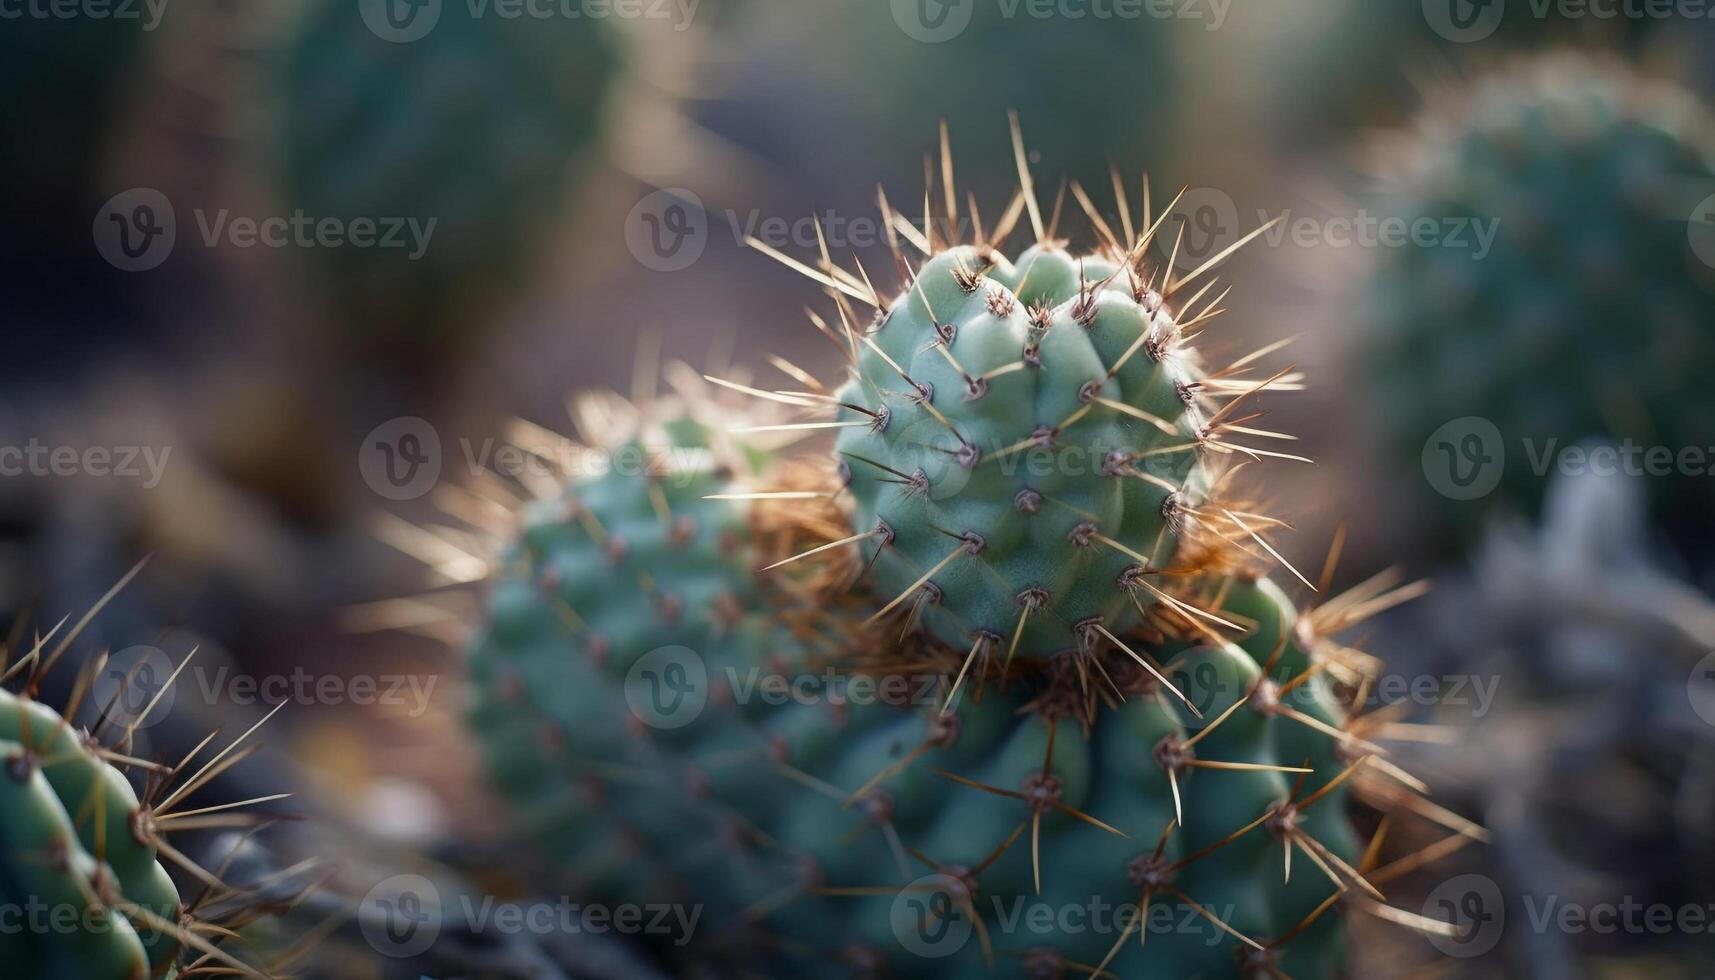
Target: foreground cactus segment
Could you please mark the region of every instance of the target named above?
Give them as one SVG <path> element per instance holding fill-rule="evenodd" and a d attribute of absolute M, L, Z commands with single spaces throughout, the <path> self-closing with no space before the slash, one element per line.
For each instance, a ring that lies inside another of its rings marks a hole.
<path fill-rule="evenodd" d="M 1076 259 L 1058 246 L 1030 248 L 1014 264 L 991 249 L 959 248 L 938 252 L 919 270 L 910 288 L 879 316 L 858 354 L 856 376 L 838 394 L 847 428 L 837 444 L 860 529 L 873 531 L 881 550 L 873 572 L 878 590 L 918 605 L 921 621 L 936 638 L 953 645 L 1007 645 L 1027 657 L 1043 657 L 1098 641 L 1100 629 L 1124 630 L 1159 593 L 1149 578 L 1174 560 L 1184 525 L 1203 501 L 1210 480 L 1196 445 L 1209 421 L 1196 396 L 1201 379 L 1162 297 L 1109 256 Z"/>
<path fill-rule="evenodd" d="M 1430 435 L 1453 419 L 1477 415 L 1498 427 L 1507 455 L 1500 491 L 1517 510 L 1535 512 L 1545 488 L 1526 451 L 1549 455 L 1596 436 L 1679 450 L 1715 446 L 1715 400 L 1700 368 L 1715 359 L 1715 239 L 1698 203 L 1715 188 L 1715 127 L 1693 98 L 1613 64 L 1562 54 L 1521 62 L 1476 84 L 1399 143 L 1385 215 L 1494 225 L 1497 235 L 1487 256 L 1446 244 L 1380 250 L 1364 292 L 1363 325 L 1371 355 L 1361 363 L 1363 384 L 1377 396 L 1381 428 L 1415 471 Z M 1697 479 L 1648 481 L 1690 526 L 1707 525 L 1706 490 Z M 1711 247 L 1701 258 L 1689 243 L 1700 235 Z M 1482 508 L 1466 504 L 1451 518 L 1467 518 Z M 1463 472 L 1479 460 L 1455 459 Z"/>
<path fill-rule="evenodd" d="M 180 944 L 159 927 L 176 924 L 180 909 L 179 895 L 149 840 L 152 829 L 137 822 L 148 817 L 125 775 L 108 763 L 50 707 L 0 689 L 0 899 L 13 909 L 43 909 L 43 923 L 63 922 L 69 914 L 80 927 L 74 931 L 45 927 L 0 933 L 0 961 L 7 963 L 7 976 L 132 980 L 171 975 Z"/>
<path fill-rule="evenodd" d="M 211 974 L 267 978 L 254 951 L 224 949 L 224 940 L 265 913 L 166 842 L 168 834 L 212 826 L 246 827 L 254 822 L 245 808 L 280 796 L 203 807 L 187 801 L 202 787 L 250 753 L 239 749 L 255 728 L 206 761 L 199 758 L 213 737 L 175 766 L 137 760 L 131 740 L 137 727 L 159 706 L 164 688 L 146 696 L 134 670 L 103 695 L 98 679 L 115 677 L 104 655 L 91 660 L 79 676 L 65 715 L 36 699 L 37 690 L 96 613 L 92 612 L 74 628 L 57 627 L 16 658 L 12 649 L 0 649 L 0 711 L 0 902 L 10 913 L 0 936 L 0 963 L 8 980 L 162 980 Z M 202 883 L 183 898 L 167 866 L 173 864 Z M 93 731 L 72 723 L 85 707 L 100 714 Z M 135 569 L 101 601 L 104 606 L 135 573 Z"/>
<path fill-rule="evenodd" d="M 1301 615 L 1281 587 L 1251 571 L 1280 525 L 1235 497 L 1224 457 L 1279 455 L 1244 443 L 1281 435 L 1256 426 L 1251 395 L 1298 384 L 1290 370 L 1266 376 L 1255 353 L 1206 371 L 1185 343 L 1220 307 L 1205 267 L 1179 277 L 1141 262 L 1162 222 L 1123 216 L 1117 235 L 1075 186 L 1103 245 L 1079 260 L 1041 219 L 1015 128 L 1022 190 L 990 236 L 948 244 L 883 206 L 886 225 L 922 254 L 894 251 L 907 285 L 885 303 L 865 273 L 795 262 L 835 298 L 839 329 L 817 320 L 849 361 L 837 388 L 775 357 L 792 388 L 718 381 L 765 403 L 807 410 L 808 421 L 766 424 L 675 402 L 642 410 L 645 424 L 607 428 L 578 419 L 580 433 L 623 432 L 616 458 L 654 462 L 576 474 L 522 511 L 493 563 L 486 618 L 469 653 L 473 722 L 500 790 L 555 869 L 589 896 L 616 902 L 679 901 L 702 916 L 690 933 L 657 945 L 675 965 L 762 975 L 881 977 L 1333 977 L 1352 959 L 1337 905 L 1432 931 L 1446 926 L 1384 905 L 1377 883 L 1424 862 L 1421 853 L 1382 866 L 1380 841 L 1361 847 L 1346 812 L 1353 799 L 1395 804 L 1458 833 L 1434 845 L 1444 854 L 1482 833 L 1442 810 L 1402 803 L 1422 787 L 1366 736 L 1404 730 L 1357 713 L 1376 665 L 1331 637 L 1416 591 L 1383 576 Z M 717 447 L 716 417 L 738 432 L 837 431 L 834 466 Z M 1027 213 L 1037 241 L 1012 261 L 999 248 Z M 516 441 L 556 455 L 555 440 L 528 426 Z M 948 216 L 958 226 L 949 150 L 942 144 Z M 863 328 L 854 302 L 876 310 Z"/>

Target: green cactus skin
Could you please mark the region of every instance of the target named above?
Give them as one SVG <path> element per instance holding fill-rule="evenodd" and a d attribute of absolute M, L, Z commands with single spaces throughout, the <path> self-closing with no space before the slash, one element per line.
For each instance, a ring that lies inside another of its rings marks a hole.
<path fill-rule="evenodd" d="M 22 911 L 39 904 L 47 928 L 0 931 L 0 959 L 7 976 L 30 980 L 145 980 L 175 977 L 178 940 L 141 924 L 125 907 L 140 908 L 166 922 L 178 923 L 181 906 L 178 891 L 157 858 L 157 848 L 141 841 L 135 822 L 147 816 L 125 775 L 92 752 L 89 743 L 53 710 L 23 696 L 0 690 L 0 902 Z M 64 916 L 74 916 L 75 928 L 60 928 Z"/>
<path fill-rule="evenodd" d="M 620 64 L 619 52 L 598 21 L 584 18 L 513 18 L 475 15 L 464 3 L 445 3 L 433 28 L 417 40 L 395 44 L 372 33 L 355 3 L 325 2 L 315 5 L 288 48 L 281 81 L 280 147 L 286 203 L 315 218 L 359 219 L 408 218 L 434 227 L 426 250 L 419 258 L 411 248 L 313 248 L 323 287 L 343 323 L 370 336 L 450 343 L 517 281 L 562 203 L 576 159 L 598 140 L 602 107 Z"/>
<path fill-rule="evenodd" d="M 932 635 L 952 646 L 1036 658 L 1090 646 L 1101 628 L 1121 633 L 1155 602 L 1151 579 L 1169 568 L 1210 482 L 1202 447 L 1205 421 L 1196 358 L 1182 343 L 1164 299 L 1106 256 L 1078 259 L 1053 245 L 1037 245 L 1012 262 L 992 250 L 958 246 L 928 259 L 909 289 L 884 311 L 860 348 L 854 378 L 839 392 L 845 428 L 836 446 L 860 529 L 877 531 L 874 590 L 912 609 Z"/>
<path fill-rule="evenodd" d="M 671 732 L 663 729 L 658 740 L 628 705 L 624 684 L 638 661 L 664 646 L 694 650 L 711 673 L 746 663 L 758 647 L 760 597 L 742 504 L 705 498 L 729 488 L 732 472 L 720 467 L 667 473 L 669 457 L 708 447 L 707 430 L 687 420 L 669 427 L 673 448 L 633 441 L 615 451 L 610 472 L 571 483 L 562 498 L 535 502 L 521 516 L 519 537 L 501 560 L 490 592 L 487 630 L 468 656 L 473 696 L 468 720 L 484 743 L 494 785 L 515 807 L 520 823 L 564 874 L 600 891 L 623 883 L 631 891 L 646 890 L 692 861 L 679 852 L 659 853 L 657 866 L 614 850 L 626 821 L 602 804 L 599 787 L 616 772 L 655 774 L 677 771 Z M 575 744 L 578 759 L 602 761 L 595 772 L 570 772 L 555 760 Z M 693 819 L 674 842 L 678 848 L 707 848 Z"/>
<path fill-rule="evenodd" d="M 1687 230 L 1699 201 L 1715 189 L 1715 128 L 1694 100 L 1613 64 L 1561 54 L 1520 63 L 1480 82 L 1452 108 L 1425 121 L 1403 147 L 1408 165 L 1396 177 L 1382 213 L 1410 218 L 1499 221 L 1493 248 L 1483 259 L 1452 246 L 1381 249 L 1361 293 L 1361 381 L 1377 395 L 1379 429 L 1415 475 L 1428 438 L 1443 424 L 1468 415 L 1488 419 L 1500 430 L 1507 456 L 1498 496 L 1444 506 L 1445 521 L 1468 528 L 1498 499 L 1527 514 L 1536 512 L 1546 485 L 1527 459 L 1526 439 L 1542 454 L 1554 439 L 1561 450 L 1595 437 L 1679 450 L 1715 446 L 1715 399 L 1701 369 L 1715 360 L 1715 273 L 1691 249 Z M 1708 492 L 1702 479 L 1645 481 L 1683 527 L 1707 526 Z"/>
<path fill-rule="evenodd" d="M 1167 669 L 1203 708 L 1200 720 L 1181 708 L 1137 663 L 1109 646 L 1092 652 L 1128 700 L 1091 710 L 1075 657 L 1059 658 L 1030 681 L 964 698 L 943 715 L 946 677 L 904 684 L 891 699 L 828 698 L 769 703 L 722 682 L 721 667 L 759 665 L 788 676 L 811 659 L 782 631 L 706 615 L 663 616 L 665 596 L 686 596 L 685 611 L 708 611 L 756 593 L 742 551 L 717 543 L 740 519 L 730 502 L 703 499 L 720 481 L 658 482 L 674 518 L 664 523 L 640 477 L 606 476 L 570 487 L 583 519 L 559 502 L 531 514 L 493 589 L 487 627 L 471 656 L 475 725 L 500 785 L 559 865 L 593 893 L 614 901 L 688 901 L 703 910 L 694 943 L 677 952 L 704 966 L 724 962 L 785 975 L 956 977 L 1083 975 L 1117 946 L 1111 976 L 1261 976 L 1268 965 L 1299 978 L 1335 976 L 1345 955 L 1335 914 L 1298 929 L 1335 889 L 1300 850 L 1289 885 L 1282 883 L 1282 835 L 1303 833 L 1343 861 L 1356 860 L 1343 785 L 1317 794 L 1347 763 L 1334 739 L 1276 712 L 1259 665 L 1274 660 L 1276 678 L 1309 664 L 1289 601 L 1269 583 L 1236 582 L 1223 589 L 1225 616 L 1257 624 L 1239 644 L 1177 649 Z M 663 643 L 690 644 L 710 667 L 709 702 L 688 726 L 665 731 L 642 724 L 626 707 L 628 666 Z M 928 958 L 901 944 L 914 896 L 974 907 L 993 950 L 992 963 L 975 931 L 946 957 Z M 1073 935 L 1002 924 L 1014 913 L 1030 916 L 1135 904 L 1151 888 L 1149 943 L 1120 939 L 1127 917 Z M 1295 690 L 1291 703 L 1338 728 L 1344 717 L 1316 676 Z M 1290 936 L 1281 947 L 1257 952 L 1200 917 L 1180 896 L 1188 896 L 1261 944 Z M 1198 768 L 1201 759 L 1289 767 L 1314 758 L 1316 774 Z M 1185 823 L 1164 834 L 1175 815 L 1175 780 Z M 1041 893 L 1034 886 L 1033 838 L 1038 841 Z M 1219 725 L 1187 750 L 1184 743 L 1219 718 Z M 654 581 L 655 592 L 632 586 L 640 574 Z"/>

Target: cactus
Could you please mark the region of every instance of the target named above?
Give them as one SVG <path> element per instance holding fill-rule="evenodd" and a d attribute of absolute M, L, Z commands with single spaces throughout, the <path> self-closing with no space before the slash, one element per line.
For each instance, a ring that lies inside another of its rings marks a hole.
<path fill-rule="evenodd" d="M 927 256 L 901 297 L 884 304 L 862 276 L 824 264 L 810 273 L 836 296 L 851 380 L 836 392 L 782 361 L 795 389 L 721 382 L 763 400 L 817 411 L 823 419 L 739 430 L 837 429 L 837 467 L 716 451 L 729 466 L 636 467 L 578 476 L 522 511 L 492 565 L 485 620 L 469 650 L 473 724 L 499 789 L 554 868 L 592 897 L 619 902 L 679 901 L 702 911 L 693 935 L 660 945 L 676 964 L 772 975 L 923 976 L 1337 976 L 1350 960 L 1341 917 L 1327 913 L 1342 901 L 1400 921 L 1367 877 L 1379 851 L 1362 852 L 1347 811 L 1358 789 L 1416 784 L 1378 759 L 1368 719 L 1348 714 L 1337 685 L 1363 686 L 1374 665 L 1329 637 L 1405 595 L 1374 584 L 1304 615 L 1240 555 L 1278 524 L 1234 503 L 1219 457 L 1241 451 L 1234 434 L 1268 435 L 1237 409 L 1256 392 L 1296 384 L 1290 371 L 1257 379 L 1253 354 L 1220 371 L 1203 371 L 1183 341 L 1219 304 L 1188 288 L 1208 270 L 1160 280 L 1132 262 L 1160 225 L 1120 223 L 1128 248 L 1097 218 L 1104 248 L 1076 261 L 1041 223 L 1017 139 L 1023 193 L 984 244 L 946 247 L 889 212 L 885 221 Z M 673 423 L 621 428 L 622 459 L 671 459 L 714 442 L 709 412 L 672 404 L 645 413 Z M 1007 590 L 1050 593 L 973 636 L 962 619 L 988 600 L 954 561 L 992 557 Z M 993 464 L 1014 444 L 1076 446 L 1096 470 L 1048 467 L 1033 487 Z M 1028 210 L 1038 241 L 1013 264 L 997 248 Z M 954 549 L 931 563 L 902 553 L 938 532 Z M 1071 911 L 1100 918 L 1083 928 L 1042 927 Z M 852 299 L 876 307 L 874 326 L 857 333 Z M 910 598 L 918 615 L 891 617 Z M 531 428 L 523 442 L 554 446 Z"/>
<path fill-rule="evenodd" d="M 72 705 L 63 715 L 35 698 L 44 679 L 94 613 L 51 647 L 57 627 L 14 663 L 0 650 L 0 681 L 18 681 L 17 690 L 0 687 L 0 902 L 13 912 L 0 936 L 0 956 L 8 977 L 23 980 L 174 980 L 195 959 L 202 969 L 262 977 L 249 952 L 224 950 L 218 938 L 258 917 L 249 902 L 229 900 L 218 916 L 201 909 L 212 890 L 184 899 L 166 865 L 171 861 L 210 884 L 219 880 L 166 844 L 168 834 L 198 826 L 183 801 L 237 758 L 219 766 L 237 743 L 187 779 L 180 779 L 196 752 L 175 767 L 137 761 L 130 754 L 132 732 L 158 701 L 135 713 L 115 708 L 135 676 L 127 676 L 110 702 L 97 705 L 103 719 L 93 732 L 72 724 L 107 659 L 95 658 L 75 685 Z M 246 823 L 242 802 L 211 808 L 225 812 L 218 820 L 237 827 Z M 147 779 L 141 796 L 134 783 L 140 770 Z"/>
<path fill-rule="evenodd" d="M 1162 221 L 1134 236 L 1129 213 L 1123 223 L 1125 244 L 1098 218 L 1102 247 L 1076 258 L 1042 221 L 1025 167 L 1023 141 L 1015 124 L 1015 150 L 1025 189 L 994 234 L 974 245 L 947 245 L 911 230 L 926 258 L 896 297 L 884 300 L 864 277 L 827 267 L 840 304 L 852 377 L 836 394 L 833 427 L 841 430 L 836 449 L 857 529 L 871 549 L 873 585 L 889 599 L 876 615 L 903 610 L 937 639 L 989 661 L 1045 658 L 1070 650 L 1085 650 L 1129 628 L 1166 596 L 1162 583 L 1196 572 L 1214 543 L 1255 533 L 1217 492 L 1222 460 L 1233 453 L 1269 454 L 1239 446 L 1237 404 L 1262 389 L 1292 386 L 1286 373 L 1258 382 L 1242 379 L 1248 358 L 1213 374 L 1204 370 L 1187 339 L 1215 309 L 1207 265 L 1180 278 L 1144 267 L 1142 256 Z M 1011 261 L 997 249 L 1027 208 L 1037 241 Z M 851 298 L 875 308 L 873 323 L 855 330 Z M 946 184 L 948 227 L 960 224 L 956 190 Z M 886 213 L 889 228 L 903 220 Z"/>
<path fill-rule="evenodd" d="M 958 656 L 945 648 L 909 673 L 892 661 L 875 674 L 845 673 L 846 693 L 776 704 L 761 697 L 753 665 L 766 676 L 801 677 L 816 660 L 799 632 L 662 616 L 664 600 L 678 589 L 711 610 L 759 592 L 740 554 L 759 561 L 789 553 L 829 530 L 807 521 L 791 535 L 753 530 L 751 546 L 723 553 L 712 544 L 739 513 L 729 501 L 701 499 L 720 482 L 702 478 L 680 491 L 657 481 L 673 520 L 650 507 L 649 478 L 608 476 L 572 483 L 573 514 L 562 503 L 529 513 L 492 586 L 488 623 L 472 652 L 473 720 L 501 789 L 565 873 L 607 900 L 695 902 L 705 915 L 687 952 L 697 962 L 800 972 L 839 963 L 847 976 L 984 976 L 1024 969 L 1065 976 L 1101 963 L 1116 976 L 1254 975 L 1271 967 L 1298 976 L 1332 976 L 1345 956 L 1337 916 L 1322 916 L 1331 898 L 1355 884 L 1358 844 L 1344 812 L 1359 739 L 1336 735 L 1346 719 L 1318 671 L 1310 671 L 1312 639 L 1283 593 L 1264 580 L 1198 584 L 1214 614 L 1246 627 L 1237 643 L 1186 641 L 1155 652 L 1172 661 L 1157 667 L 1118 643 L 1082 659 L 1060 657 L 944 707 Z M 634 699 L 642 689 L 632 668 L 653 648 L 676 641 L 694 645 L 677 663 L 707 667 L 707 704 L 665 727 Z M 1071 937 L 1019 928 L 1006 917 L 1069 909 L 1116 909 L 1098 927 Z M 952 909 L 953 947 L 910 934 L 911 909 Z M 1126 910 L 1148 903 L 1148 944 L 1140 943 Z M 1299 865 L 1283 885 L 1280 848 L 1296 851 Z M 857 638 L 860 649 L 886 648 L 874 633 Z M 701 533 L 673 535 L 694 520 Z M 646 576 L 659 592 L 630 584 Z M 843 583 L 850 568 L 821 580 Z"/>
<path fill-rule="evenodd" d="M 1693 253 L 1698 201 L 1715 191 L 1715 127 L 1691 97 L 1612 64 L 1564 54 L 1522 61 L 1486 79 L 1427 119 L 1397 146 L 1382 214 L 1418 219 L 1498 222 L 1492 250 L 1485 256 L 1447 245 L 1378 250 L 1360 297 L 1363 354 L 1356 367 L 1379 405 L 1378 428 L 1416 473 L 1428 439 L 1444 423 L 1470 415 L 1498 427 L 1506 456 L 1499 497 L 1444 506 L 1447 522 L 1469 526 L 1493 498 L 1533 514 L 1544 491 L 1529 454 L 1551 454 L 1595 436 L 1680 450 L 1715 446 L 1715 404 L 1697 370 L 1715 358 L 1715 268 Z M 1661 503 L 1693 528 L 1708 523 L 1701 480 L 1655 479 Z"/>
<path fill-rule="evenodd" d="M 353 220 L 410 219 L 429 232 L 426 251 L 398 247 L 315 249 L 322 286 L 343 324 L 363 337 L 408 338 L 420 356 L 427 345 L 451 344 L 519 278 L 561 206 L 573 166 L 598 140 L 602 107 L 621 60 L 601 21 L 587 18 L 509 18 L 447 3 L 425 35 L 398 43 L 377 35 L 355 4 L 323 2 L 312 5 L 287 48 L 281 81 L 280 149 L 285 202 L 313 217 Z"/>

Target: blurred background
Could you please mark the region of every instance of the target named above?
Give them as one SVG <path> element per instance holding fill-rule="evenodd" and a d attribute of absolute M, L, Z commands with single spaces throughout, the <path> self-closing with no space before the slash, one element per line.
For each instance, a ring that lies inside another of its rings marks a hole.
<path fill-rule="evenodd" d="M 1340 539 L 1339 586 L 1387 569 L 1436 583 L 1429 596 L 1374 619 L 1360 644 L 1388 661 L 1376 707 L 1454 733 L 1402 752 L 1445 806 L 1486 823 L 1495 837 L 1402 884 L 1394 903 L 1455 916 L 1455 940 L 1368 926 L 1364 976 L 1694 977 L 1715 967 L 1715 127 L 1715 9 L 1708 4 L 1489 0 L 530 0 L 23 0 L 0 4 L 1 129 L 0 609 L 26 624 L 86 609 L 144 555 L 151 563 L 100 615 L 85 643 L 171 664 L 195 646 L 204 670 L 251 678 L 400 677 L 418 685 L 399 698 L 313 697 L 286 685 L 245 702 L 189 696 L 147 733 L 161 753 L 290 699 L 272 737 L 259 795 L 288 782 L 330 839 L 362 840 L 350 867 L 426 852 L 455 867 L 503 841 L 458 730 L 458 658 L 434 629 L 374 630 L 373 604 L 422 589 L 426 545 L 400 527 L 435 518 L 433 489 L 476 477 L 508 418 L 565 430 L 567 394 L 594 387 L 647 392 L 662 361 L 742 378 L 775 354 L 829 375 L 838 356 L 803 316 L 815 291 L 744 240 L 805 259 L 827 244 L 876 271 L 890 265 L 876 201 L 919 212 L 944 121 L 961 182 L 992 226 L 1017 186 L 1007 112 L 1016 110 L 1045 207 L 1058 196 L 1074 247 L 1094 244 L 1064 181 L 1076 181 L 1106 214 L 1171 214 L 1159 261 L 1192 270 L 1255 228 L 1275 223 L 1221 268 L 1233 290 L 1201 345 L 1215 364 L 1284 338 L 1310 389 L 1268 400 L 1269 419 L 1314 466 L 1271 460 L 1257 481 L 1273 511 L 1295 518 L 1282 552 L 1312 570 Z M 479 969 L 364 957 L 361 943 L 329 976 L 482 975 Z M 618 950 L 530 951 L 573 975 L 619 975 Z"/>

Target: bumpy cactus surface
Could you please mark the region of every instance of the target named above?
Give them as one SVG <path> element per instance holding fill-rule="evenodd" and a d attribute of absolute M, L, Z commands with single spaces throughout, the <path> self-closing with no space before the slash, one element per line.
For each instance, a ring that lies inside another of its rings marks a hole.
<path fill-rule="evenodd" d="M 281 85 L 281 141 L 285 202 L 314 218 L 334 218 L 346 223 L 407 218 L 428 234 L 425 250 L 407 235 L 390 247 L 314 249 L 325 288 L 344 324 L 371 336 L 396 337 L 407 328 L 417 340 L 445 341 L 487 309 L 520 275 L 562 204 L 577 158 L 597 141 L 602 106 L 621 58 L 599 19 L 484 16 L 463 4 L 412 7 L 413 16 L 400 26 L 366 22 L 363 13 L 405 7 L 324 2 L 313 5 L 287 50 Z"/>
<path fill-rule="evenodd" d="M 1595 436 L 1678 452 L 1715 446 L 1715 398 L 1700 369 L 1715 359 L 1715 236 L 1699 202 L 1715 191 L 1715 128 L 1692 98 L 1615 66 L 1564 54 L 1518 63 L 1461 94 L 1397 145 L 1383 214 L 1493 226 L 1497 234 L 1487 255 L 1444 242 L 1375 251 L 1375 266 L 1363 288 L 1362 320 L 1369 356 L 1360 360 L 1361 380 L 1377 396 L 1379 426 L 1416 471 L 1429 437 L 1450 420 L 1473 415 L 1493 423 L 1504 445 L 1470 453 L 1463 432 L 1426 451 L 1451 454 L 1444 462 L 1459 479 L 1505 450 L 1499 496 L 1459 504 L 1451 519 L 1469 519 L 1498 498 L 1527 513 L 1536 511 L 1545 482 L 1531 455 L 1547 457 Z M 1691 519 L 1708 510 L 1705 479 L 1648 481 Z M 1700 236 L 1708 245 L 1701 258 L 1691 243 Z"/>
<path fill-rule="evenodd" d="M 1319 677 L 1304 677 L 1286 697 L 1272 677 L 1298 678 L 1310 663 L 1292 607 L 1272 585 L 1236 581 L 1206 587 L 1220 614 L 1248 627 L 1238 644 L 1181 645 L 1161 669 L 1177 683 L 1173 696 L 1144 662 L 1111 647 L 1089 662 L 1069 657 L 943 707 L 956 658 L 909 675 L 896 673 L 788 699 L 768 699 L 762 676 L 803 677 L 811 659 L 784 629 L 752 633 L 692 617 L 676 625 L 644 591 L 610 585 L 613 576 L 647 576 L 716 607 L 755 591 L 751 575 L 714 545 L 729 504 L 676 496 L 673 524 L 650 509 L 643 480 L 606 477 L 570 488 L 585 514 L 529 519 L 491 601 L 489 622 L 471 660 L 478 691 L 474 717 L 503 788 L 537 824 L 562 866 L 598 894 L 630 902 L 674 897 L 704 910 L 688 954 L 698 961 L 854 976 L 1080 975 L 1102 962 L 1116 976 L 1248 976 L 1272 967 L 1296 976 L 1331 976 L 1344 957 L 1337 917 L 1320 913 L 1355 877 L 1356 846 L 1345 812 L 1343 715 Z M 652 689 L 632 666 L 674 639 L 702 645 L 661 662 L 655 676 L 696 664 L 698 706 L 661 716 L 637 698 Z M 1090 925 L 1070 933 L 1026 923 L 1088 913 Z M 671 527 L 690 517 L 711 534 L 671 540 Z M 631 592 L 645 605 L 607 618 L 602 609 Z M 1295 851 L 1296 869 L 1283 883 L 1282 848 Z M 596 521 L 623 550 L 598 540 Z M 1310 713 L 1326 730 L 1291 715 Z"/>
<path fill-rule="evenodd" d="M 1200 270 L 1175 278 L 1137 262 L 1160 224 L 1095 221 L 1105 247 L 1076 260 L 1041 221 L 1017 137 L 1023 191 L 986 241 L 945 246 L 895 213 L 885 219 L 921 256 L 895 252 L 908 284 L 885 302 L 867 277 L 823 261 L 809 273 L 836 298 L 839 328 L 822 324 L 850 361 L 838 389 L 778 360 L 794 387 L 726 386 L 811 411 L 811 420 L 761 429 L 837 430 L 837 465 L 761 459 L 754 466 L 638 468 L 575 476 L 544 503 L 527 506 L 490 579 L 488 614 L 470 654 L 475 725 L 500 786 L 559 870 L 605 901 L 680 901 L 703 916 L 684 946 L 666 950 L 683 965 L 768 975 L 1242 977 L 1339 975 L 1351 958 L 1336 905 L 1381 906 L 1346 809 L 1352 794 L 1380 779 L 1397 796 L 1416 783 L 1389 764 L 1341 699 L 1374 670 L 1365 656 L 1327 638 L 1400 597 L 1384 578 L 1300 616 L 1282 589 L 1246 571 L 1278 523 L 1237 502 L 1218 457 L 1266 452 L 1231 440 L 1279 435 L 1252 425 L 1251 395 L 1297 383 L 1290 370 L 1266 376 L 1250 354 L 1219 370 L 1202 370 L 1185 342 L 1218 307 Z M 712 431 L 682 423 L 631 446 L 707 447 Z M 1028 209 L 1037 242 L 1012 262 L 998 248 Z"/>
<path fill-rule="evenodd" d="M 1199 445 L 1209 418 L 1198 397 L 1201 376 L 1162 297 L 1112 256 L 1074 257 L 1056 244 L 1030 248 L 1012 263 L 993 249 L 962 247 L 940 252 L 924 264 L 907 290 L 879 314 L 857 355 L 855 376 L 840 392 L 841 418 L 854 425 L 841 433 L 837 449 L 855 506 L 854 523 L 877 537 L 876 589 L 912 604 L 930 633 L 953 646 L 983 644 L 1033 658 L 1091 645 L 1101 629 L 1124 630 L 1160 593 L 1153 581 L 1177 556 L 1180 532 L 1206 494 L 1209 480 Z"/>
<path fill-rule="evenodd" d="M 0 960 L 7 964 L 7 975 L 28 978 L 77 977 L 92 980 L 134 980 L 173 975 L 179 942 L 155 927 L 161 923 L 177 924 L 180 897 L 138 818 L 147 817 L 128 779 L 50 707 L 0 689 L 0 902 L 35 916 L 23 929 L 0 931 Z"/>

